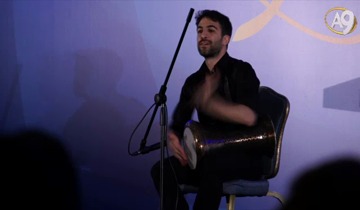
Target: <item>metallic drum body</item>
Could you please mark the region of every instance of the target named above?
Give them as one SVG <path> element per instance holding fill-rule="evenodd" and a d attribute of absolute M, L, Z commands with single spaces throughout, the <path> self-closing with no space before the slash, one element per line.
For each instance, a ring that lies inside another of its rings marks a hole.
<path fill-rule="evenodd" d="M 210 152 L 235 152 L 247 149 L 255 150 L 271 157 L 274 153 L 276 141 L 276 135 L 273 123 L 270 118 L 270 117 L 266 116 L 258 119 L 258 123 L 254 126 L 250 127 L 242 127 L 242 129 L 230 130 L 221 133 L 213 128 L 207 128 L 203 126 L 197 121 L 191 120 L 187 122 L 184 132 L 184 149 L 187 154 L 190 168 L 195 169 L 198 162 L 203 156 Z"/>

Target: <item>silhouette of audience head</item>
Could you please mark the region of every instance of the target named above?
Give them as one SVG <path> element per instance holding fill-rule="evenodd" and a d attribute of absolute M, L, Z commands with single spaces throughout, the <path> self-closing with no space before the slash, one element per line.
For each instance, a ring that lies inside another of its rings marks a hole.
<path fill-rule="evenodd" d="M 1 171 L 0 188 L 2 192 L 1 200 L 1 209 L 22 209 L 53 210 L 74 210 L 80 208 L 79 199 L 77 176 L 70 157 L 59 140 L 53 136 L 41 131 L 24 131 L 13 134 L 9 134 L 1 136 L 0 156 Z"/>
<path fill-rule="evenodd" d="M 360 197 L 360 160 L 354 157 L 342 157 L 340 158 L 331 160 L 309 169 L 299 176 L 293 183 L 288 200 L 282 210 L 304 210 L 337 209 L 360 209 L 360 205 L 358 200 Z"/>

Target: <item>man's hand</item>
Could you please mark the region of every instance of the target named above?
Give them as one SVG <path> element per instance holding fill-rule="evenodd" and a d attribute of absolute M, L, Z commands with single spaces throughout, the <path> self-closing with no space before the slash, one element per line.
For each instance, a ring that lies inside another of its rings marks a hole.
<path fill-rule="evenodd" d="M 196 109 L 206 114 L 215 118 L 226 122 L 237 123 L 242 124 L 248 126 L 252 126 L 256 124 L 257 118 L 257 113 L 249 107 L 243 104 L 237 104 L 230 101 L 226 100 L 217 93 L 217 89 L 221 78 L 220 72 L 216 71 L 215 73 L 210 75 L 206 75 L 204 83 L 200 85 L 195 93 L 193 98 Z"/>
<path fill-rule="evenodd" d="M 182 146 L 181 146 L 179 138 L 171 131 L 168 133 L 167 147 L 170 148 L 170 149 L 173 154 L 180 162 L 183 166 L 187 165 L 188 161 L 187 156 Z"/>

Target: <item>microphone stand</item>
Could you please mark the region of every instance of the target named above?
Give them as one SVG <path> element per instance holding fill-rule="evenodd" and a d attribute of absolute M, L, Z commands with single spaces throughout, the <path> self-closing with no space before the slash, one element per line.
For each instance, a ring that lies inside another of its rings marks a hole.
<path fill-rule="evenodd" d="M 160 159 L 160 210 L 164 209 L 163 208 L 163 182 L 164 148 L 167 138 L 167 115 L 166 102 L 167 98 L 165 94 L 167 88 L 167 84 L 171 74 L 175 61 L 181 45 L 186 32 L 188 26 L 191 20 L 194 10 L 195 9 L 191 8 L 188 14 L 186 22 L 177 47 L 165 80 L 158 93 L 154 97 L 156 105 L 155 107 L 143 139 L 141 142 L 139 151 L 135 154 L 144 154 L 154 150 L 154 146 L 146 147 L 146 140 L 158 109 L 161 105 L 160 119 L 161 131 L 161 137 L 160 148 L 161 152 Z"/>

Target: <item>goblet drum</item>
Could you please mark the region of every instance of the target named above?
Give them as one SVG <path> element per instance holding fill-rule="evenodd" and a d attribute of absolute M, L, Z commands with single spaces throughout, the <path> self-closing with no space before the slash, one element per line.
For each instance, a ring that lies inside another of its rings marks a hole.
<path fill-rule="evenodd" d="M 211 127 L 205 127 L 198 122 L 193 120 L 188 121 L 186 124 L 183 135 L 183 146 L 188 158 L 188 162 L 191 169 L 195 169 L 199 160 L 207 154 L 211 152 L 219 153 L 219 154 L 231 152 L 239 152 L 248 149 L 255 150 L 271 157 L 274 153 L 276 141 L 276 135 L 273 123 L 269 116 L 263 116 L 258 118 L 258 122 L 255 126 L 247 127 L 241 126 L 241 129 L 237 129 L 229 130 L 230 129 L 221 130 Z"/>

